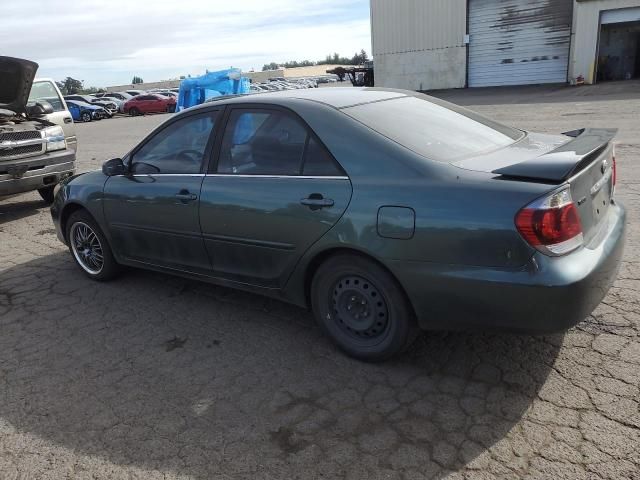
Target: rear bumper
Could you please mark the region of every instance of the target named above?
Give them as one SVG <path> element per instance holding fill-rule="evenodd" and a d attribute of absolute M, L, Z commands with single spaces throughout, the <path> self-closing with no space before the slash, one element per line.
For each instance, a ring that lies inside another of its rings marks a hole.
<path fill-rule="evenodd" d="M 30 191 L 54 185 L 75 172 L 75 151 L 71 149 L 61 151 L 19 160 L 0 162 L 0 196 L 9 195 Z"/>
<path fill-rule="evenodd" d="M 609 209 L 598 244 L 585 247 L 563 257 L 549 257 L 537 252 L 523 269 L 518 270 L 433 264 L 416 262 L 389 262 L 390 266 L 404 287 L 415 310 L 420 326 L 424 329 L 458 330 L 463 329 L 496 329 L 535 333 L 542 333 L 566 330 L 581 321 L 591 313 L 602 300 L 617 277 L 624 246 L 626 212 L 621 205 L 615 204 Z"/>

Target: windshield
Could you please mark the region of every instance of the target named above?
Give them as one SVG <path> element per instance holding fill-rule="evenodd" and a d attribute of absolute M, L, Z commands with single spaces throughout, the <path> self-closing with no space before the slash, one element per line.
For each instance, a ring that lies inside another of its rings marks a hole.
<path fill-rule="evenodd" d="M 46 101 L 50 104 L 55 112 L 65 110 L 63 102 L 53 84 L 49 81 L 41 81 L 32 83 L 32 86 L 29 97 L 28 102 L 31 103 Z"/>
<path fill-rule="evenodd" d="M 342 111 L 376 131 L 419 154 L 429 159 L 441 162 L 452 162 L 473 156 L 493 151 L 511 144 L 523 136 L 523 132 L 500 124 L 465 109 L 434 98 L 421 95 L 405 97 L 359 105 L 343 109 Z"/>

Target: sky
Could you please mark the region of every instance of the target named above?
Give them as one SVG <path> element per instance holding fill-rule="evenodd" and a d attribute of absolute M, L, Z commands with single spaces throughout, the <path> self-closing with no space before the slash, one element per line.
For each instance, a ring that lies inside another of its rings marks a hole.
<path fill-rule="evenodd" d="M 2 13 L 2 28 L 0 32 L 0 54 L 34 60 L 40 65 L 37 76 L 60 80 L 68 76 L 84 81 L 85 86 L 101 87 L 129 83 L 135 74 L 147 81 L 156 81 L 233 67 L 260 70 L 265 63 L 293 60 L 318 60 L 336 52 L 349 57 L 364 48 L 371 56 L 369 0 L 156 0 L 152 2 L 141 0 L 45 0 L 0 0 Z"/>

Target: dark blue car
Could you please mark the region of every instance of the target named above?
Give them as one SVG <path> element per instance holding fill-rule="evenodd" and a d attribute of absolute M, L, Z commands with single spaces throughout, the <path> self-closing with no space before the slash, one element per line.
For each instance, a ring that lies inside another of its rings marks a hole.
<path fill-rule="evenodd" d="M 99 120 L 104 118 L 104 108 L 83 102 L 67 100 L 66 101 L 68 109 L 72 116 L 74 121 L 89 122 L 93 120 Z"/>

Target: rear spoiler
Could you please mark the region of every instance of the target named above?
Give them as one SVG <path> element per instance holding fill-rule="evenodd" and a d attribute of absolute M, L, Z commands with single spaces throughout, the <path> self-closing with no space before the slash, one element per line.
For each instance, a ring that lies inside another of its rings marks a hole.
<path fill-rule="evenodd" d="M 617 133 L 617 129 L 603 129 L 588 128 L 563 133 L 572 139 L 550 152 L 541 156 L 492 171 L 494 173 L 508 178 L 527 179 L 555 183 L 560 183 L 567 180 L 595 159 L 605 150 Z"/>

